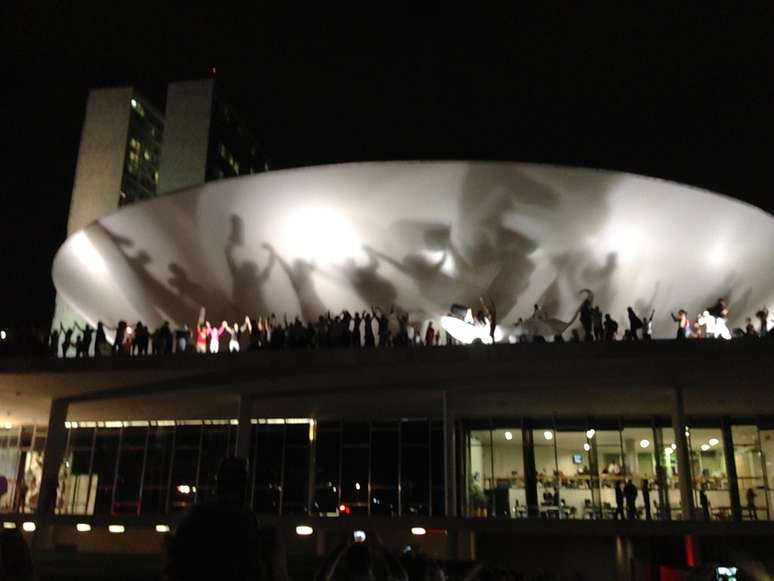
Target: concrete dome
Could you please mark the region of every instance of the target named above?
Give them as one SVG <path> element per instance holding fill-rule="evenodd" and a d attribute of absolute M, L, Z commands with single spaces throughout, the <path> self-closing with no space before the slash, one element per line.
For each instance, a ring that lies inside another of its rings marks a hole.
<path fill-rule="evenodd" d="M 203 305 L 211 322 L 270 313 L 316 318 L 321 312 L 395 305 L 412 313 L 417 320 L 442 316 L 452 303 L 477 303 L 480 296 L 492 297 L 503 324 L 531 314 L 535 303 L 543 304 L 551 315 L 568 321 L 577 308 L 582 287 L 593 290 L 597 303 L 624 326 L 627 305 L 641 314 L 655 310 L 654 328 L 656 337 L 672 337 L 675 329 L 668 313 L 684 307 L 693 316 L 722 296 L 729 297 L 732 325 L 738 326 L 760 307 L 771 303 L 774 280 L 769 254 L 774 245 L 774 219 L 761 210 L 727 197 L 672 182 L 623 173 L 531 164 L 457 161 L 356 163 L 271 172 L 208 183 L 121 209 L 71 235 L 55 256 L 52 275 L 59 293 L 91 323 L 142 320 L 153 327 L 163 322 L 194 324 Z"/>

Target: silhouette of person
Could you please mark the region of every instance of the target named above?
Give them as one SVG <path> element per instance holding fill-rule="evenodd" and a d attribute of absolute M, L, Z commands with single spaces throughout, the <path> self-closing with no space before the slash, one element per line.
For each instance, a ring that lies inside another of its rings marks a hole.
<path fill-rule="evenodd" d="M 614 485 L 616 505 L 616 509 L 613 517 L 617 520 L 619 519 L 624 520 L 624 493 L 621 484 L 621 480 L 616 480 Z"/>
<path fill-rule="evenodd" d="M 707 521 L 711 520 L 710 506 L 708 498 L 704 489 L 702 488 L 700 491 L 699 498 L 704 520 Z"/>
<path fill-rule="evenodd" d="M 71 346 L 75 346 L 72 340 L 72 336 L 75 330 L 71 327 L 66 329 L 60 324 L 61 329 L 64 333 L 64 337 L 61 348 L 62 358 L 66 358 L 69 352 Z"/>
<path fill-rule="evenodd" d="M 646 520 L 652 520 L 651 508 L 650 497 L 650 484 L 647 479 L 643 479 L 641 488 L 642 488 L 643 501 L 645 509 L 645 514 Z"/>
<path fill-rule="evenodd" d="M 34 574 L 32 557 L 31 552 L 22 534 L 17 528 L 0 530 L 0 579 L 11 581 L 32 581 Z"/>
<path fill-rule="evenodd" d="M 635 504 L 638 494 L 637 488 L 633 483 L 631 479 L 629 479 L 624 487 L 623 492 L 626 501 L 627 519 L 632 520 L 638 518 Z"/>
<path fill-rule="evenodd" d="M 261 270 L 256 263 L 248 260 L 237 263 L 235 256 L 236 247 L 243 245 L 242 236 L 243 227 L 241 218 L 237 216 L 231 216 L 232 224 L 231 233 L 225 251 L 227 263 L 232 277 L 232 303 L 238 309 L 256 309 L 260 312 L 265 312 L 266 308 L 263 298 L 263 288 L 269 279 L 276 259 L 276 254 L 270 250 L 268 264 Z"/>
<path fill-rule="evenodd" d="M 135 326 L 134 340 L 132 350 L 137 355 L 148 355 L 149 336 L 148 329 L 139 320 Z"/>
<path fill-rule="evenodd" d="M 49 355 L 52 357 L 57 357 L 59 350 L 59 343 L 60 333 L 59 329 L 53 329 L 50 334 L 49 349 Z M 60 325 L 61 328 L 61 322 Z"/>
<path fill-rule="evenodd" d="M 103 323 L 98 320 L 95 338 L 94 352 L 95 356 L 104 356 L 110 354 L 110 346 L 107 340 L 105 332 Z"/>
<path fill-rule="evenodd" d="M 603 316 L 601 310 L 598 306 L 594 306 L 591 312 L 593 327 L 593 332 L 594 340 L 598 341 L 602 341 L 604 337 L 604 333 Z"/>
<path fill-rule="evenodd" d="M 324 305 L 315 288 L 313 276 L 315 269 L 314 263 L 300 259 L 293 260 L 292 265 L 282 258 L 270 244 L 264 242 L 263 246 L 280 265 L 286 274 L 297 297 L 301 311 L 302 318 L 306 321 L 313 321 L 315 317 L 326 310 Z"/>
<path fill-rule="evenodd" d="M 379 273 L 379 262 L 376 251 L 368 247 L 363 248 L 370 261 L 364 266 L 360 266 L 351 258 L 347 260 L 341 268 L 344 274 L 360 298 L 367 304 L 382 306 L 392 304 L 397 300 L 397 291 L 393 283 Z"/>
<path fill-rule="evenodd" d="M 641 319 L 636 315 L 632 307 L 627 307 L 627 314 L 629 321 L 629 340 L 639 340 L 638 331 L 643 327 L 643 323 Z"/>
<path fill-rule="evenodd" d="M 196 505 L 187 512 L 178 525 L 176 531 L 165 538 L 165 576 L 171 581 L 187 581 L 211 579 L 224 579 L 246 581 L 264 578 L 259 528 L 254 514 L 236 503 L 223 501 Z"/>
<path fill-rule="evenodd" d="M 434 345 L 435 335 L 435 330 L 433 326 L 433 321 L 429 321 L 427 329 L 425 333 L 425 345 L 430 346 Z"/>
<path fill-rule="evenodd" d="M 748 513 L 750 520 L 758 520 L 757 509 L 755 502 L 756 494 L 752 488 L 748 488 L 746 492 L 746 501 L 747 505 Z"/>
<path fill-rule="evenodd" d="M 580 319 L 584 332 L 584 339 L 587 341 L 593 341 L 593 320 L 591 300 L 587 297 L 582 303 L 580 309 Z"/>
<path fill-rule="evenodd" d="M 187 324 L 185 324 L 180 328 L 175 331 L 176 347 L 176 353 L 185 353 L 188 349 L 190 343 L 191 337 L 189 328 Z"/>
<path fill-rule="evenodd" d="M 366 312 L 363 317 L 363 324 L 364 328 L 363 333 L 363 344 L 364 348 L 375 348 L 375 338 L 374 334 L 373 325 L 374 320 L 370 313 Z"/>
<path fill-rule="evenodd" d="M 112 352 L 114 356 L 116 356 L 124 354 L 124 343 L 126 335 L 127 329 L 127 324 L 124 320 L 119 321 L 116 329 L 116 333 L 113 345 Z"/>
<path fill-rule="evenodd" d="M 768 333 L 768 321 L 769 311 L 765 306 L 755 313 L 756 318 L 758 318 L 759 322 L 759 337 L 765 337 Z"/>
<path fill-rule="evenodd" d="M 605 341 L 615 341 L 618 329 L 618 323 L 611 318 L 609 313 L 606 313 L 604 319 L 604 337 Z"/>
<path fill-rule="evenodd" d="M 648 340 L 652 339 L 652 323 L 655 313 L 654 309 L 648 317 L 643 317 L 642 322 L 643 322 L 642 337 L 644 340 Z"/>
<path fill-rule="evenodd" d="M 489 332 L 491 343 L 495 344 L 495 334 L 497 318 L 496 313 L 496 308 L 494 302 L 490 299 L 486 302 L 481 296 L 480 301 L 483 309 L 483 313 L 486 319 L 483 318 L 479 320 L 485 321 L 487 318 L 489 322 Z"/>
<path fill-rule="evenodd" d="M 95 330 L 86 323 L 84 328 L 82 328 L 75 322 L 75 327 L 83 333 L 80 341 L 77 347 L 76 353 L 76 357 L 88 357 L 91 346 L 92 338 Z"/>
<path fill-rule="evenodd" d="M 685 339 L 690 337 L 691 331 L 690 333 L 691 324 L 686 309 L 680 309 L 675 317 L 674 313 L 670 313 L 672 320 L 679 324 L 676 333 L 676 339 Z"/>

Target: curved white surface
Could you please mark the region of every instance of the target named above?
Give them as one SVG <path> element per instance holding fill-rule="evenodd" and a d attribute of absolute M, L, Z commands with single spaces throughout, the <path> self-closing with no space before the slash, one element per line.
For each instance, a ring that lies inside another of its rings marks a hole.
<path fill-rule="evenodd" d="M 151 325 L 196 323 L 201 304 L 207 307 L 207 318 L 214 321 L 271 313 L 317 317 L 321 312 L 395 305 L 422 318 L 441 317 L 452 303 L 477 305 L 480 296 L 489 296 L 497 307 L 498 323 L 509 326 L 519 317 L 529 318 L 537 302 L 553 317 L 569 321 L 579 304 L 579 289 L 590 288 L 598 304 L 625 328 L 627 305 L 643 314 L 655 308 L 654 335 L 672 337 L 675 327 L 668 312 L 685 307 L 693 317 L 723 295 L 729 298 L 732 326 L 737 326 L 764 304 L 773 307 L 774 272 L 770 267 L 770 252 L 774 245 L 774 218 L 761 210 L 726 197 L 678 184 L 629 174 L 518 163 L 456 162 L 388 162 L 334 165 L 272 172 L 209 183 L 122 209 L 73 234 L 58 251 L 51 275 L 60 294 L 91 323 L 141 320 Z"/>

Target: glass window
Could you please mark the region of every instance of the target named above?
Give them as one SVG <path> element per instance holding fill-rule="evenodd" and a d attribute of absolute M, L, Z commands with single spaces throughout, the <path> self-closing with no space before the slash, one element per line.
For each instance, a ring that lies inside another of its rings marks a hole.
<path fill-rule="evenodd" d="M 283 514 L 299 514 L 306 513 L 308 501 L 309 445 L 309 424 L 304 423 L 300 424 L 286 424 L 286 436 L 285 467 L 283 486 Z"/>
<path fill-rule="evenodd" d="M 328 423 L 318 422 L 317 438 L 315 446 L 315 466 L 316 474 L 315 481 L 316 491 L 314 503 L 314 512 L 317 514 L 335 516 L 339 502 L 339 467 L 341 436 L 338 423 Z"/>
<path fill-rule="evenodd" d="M 622 467 L 624 463 L 621 450 L 621 433 L 617 430 L 588 430 L 585 435 L 592 450 L 592 456 L 596 455 L 595 464 L 591 466 L 595 484 L 598 488 L 599 499 L 594 503 L 597 507 L 595 514 L 589 515 L 587 510 L 583 517 L 598 516 L 607 519 L 615 518 L 616 505 L 616 493 L 615 489 L 616 483 L 622 483 Z M 596 482 L 596 475 L 598 475 L 598 486 Z"/>
<path fill-rule="evenodd" d="M 511 428 L 494 429 L 491 433 L 492 480 L 491 495 L 491 506 L 494 515 L 500 517 L 521 517 L 526 516 L 526 494 L 523 469 L 524 465 L 521 428 L 515 426 Z"/>
<path fill-rule="evenodd" d="M 112 510 L 113 492 L 116 464 L 118 453 L 120 433 L 120 429 L 112 428 L 98 428 L 96 434 L 93 467 L 92 472 L 92 486 L 96 487 L 96 495 L 94 509 L 94 514 L 110 514 Z"/>
<path fill-rule="evenodd" d="M 557 461 L 557 467 L 560 487 L 559 496 L 558 517 L 563 518 L 581 518 L 585 515 L 593 513 L 592 490 L 592 483 L 590 465 L 590 445 L 587 440 L 585 431 L 574 431 L 558 430 L 555 434 Z M 549 509 L 548 516 L 554 516 Z"/>
<path fill-rule="evenodd" d="M 469 516 L 488 516 L 490 504 L 489 500 L 493 483 L 491 457 L 491 430 L 471 430 L 468 435 L 467 457 L 468 471 L 468 506 Z"/>
<path fill-rule="evenodd" d="M 559 502 L 557 457 L 555 447 L 555 433 L 552 428 L 534 430 L 533 435 L 535 459 L 535 465 L 537 480 L 537 494 L 541 516 L 549 516 L 558 515 L 558 509 L 555 509 Z"/>
<path fill-rule="evenodd" d="M 689 433 L 689 440 L 694 490 L 694 502 L 698 512 L 706 520 L 726 520 L 731 518 L 731 511 L 728 480 L 726 469 L 721 428 L 690 428 Z"/>
<path fill-rule="evenodd" d="M 228 455 L 229 434 L 228 432 L 229 426 L 223 425 L 203 426 L 201 459 L 197 487 L 197 498 L 206 498 L 215 493 L 217 471 L 221 463 Z"/>
<path fill-rule="evenodd" d="M 774 478 L 774 430 L 770 429 L 761 429 L 759 433 L 759 440 L 765 468 L 766 480 L 766 494 L 758 494 L 748 500 L 746 490 L 744 493 L 740 490 L 741 501 L 744 507 L 748 517 L 753 514 L 762 515 L 761 510 L 761 506 L 768 506 L 769 519 L 774 517 L 774 484 L 773 480 Z M 755 507 L 751 512 L 750 508 L 751 506 L 750 499 Z"/>
<path fill-rule="evenodd" d="M 140 514 L 140 490 L 145 450 L 147 431 L 147 427 L 127 427 L 122 430 L 120 454 L 119 453 L 115 495 L 113 507 L 113 512 L 117 514 Z"/>
<path fill-rule="evenodd" d="M 145 514 L 158 514 L 165 513 L 168 493 L 168 480 L 170 476 L 170 464 L 172 456 L 174 426 L 164 427 L 154 426 L 149 428 L 148 446 L 143 488 L 141 512 Z"/>
<path fill-rule="evenodd" d="M 623 460 L 620 482 L 623 488 L 623 494 L 625 502 L 625 513 L 627 518 L 630 516 L 626 490 L 631 481 L 631 495 L 634 499 L 634 518 L 645 519 L 652 515 L 655 508 L 653 502 L 658 499 L 651 493 L 656 476 L 656 445 L 654 433 L 652 427 L 628 427 L 623 429 L 621 433 Z M 633 493 L 636 488 L 636 497 Z"/>
<path fill-rule="evenodd" d="M 254 468 L 254 478 L 253 509 L 260 514 L 278 514 L 280 507 L 280 496 L 284 449 L 284 425 L 256 425 L 257 435 Z"/>
<path fill-rule="evenodd" d="M 744 426 L 732 426 L 732 435 L 735 465 L 743 519 L 763 520 L 768 517 L 766 487 L 765 483 L 763 457 L 760 445 L 757 426 L 748 425 Z"/>

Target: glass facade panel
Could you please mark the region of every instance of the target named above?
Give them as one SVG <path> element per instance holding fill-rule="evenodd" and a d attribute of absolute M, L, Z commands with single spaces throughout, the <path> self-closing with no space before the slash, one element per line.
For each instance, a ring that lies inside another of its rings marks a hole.
<path fill-rule="evenodd" d="M 158 514 L 167 512 L 167 502 L 169 491 L 170 468 L 173 450 L 174 433 L 175 427 L 155 427 L 149 427 L 147 456 L 141 503 L 141 512 L 147 514 Z"/>
<path fill-rule="evenodd" d="M 690 428 L 689 433 L 689 440 L 694 489 L 694 502 L 698 512 L 705 520 L 727 520 L 731 518 L 732 509 L 729 493 L 729 482 L 726 468 L 722 437 L 722 430 L 718 428 Z"/>
<path fill-rule="evenodd" d="M 491 430 L 471 430 L 466 437 L 467 449 L 466 454 L 468 470 L 468 516 L 488 516 L 491 509 L 490 501 L 492 494 L 492 488 L 494 483 L 491 458 Z"/>
<path fill-rule="evenodd" d="M 92 481 L 91 485 L 95 488 L 94 514 L 110 514 L 112 509 L 114 485 L 116 474 L 116 468 L 120 439 L 120 428 L 97 428 L 96 433 L 91 477 Z"/>
<path fill-rule="evenodd" d="M 514 426 L 510 428 L 496 429 L 492 430 L 492 445 L 494 490 L 493 494 L 493 514 L 502 517 L 517 517 L 526 516 L 526 509 L 527 505 L 524 474 L 524 460 L 522 450 L 522 435 L 520 426 Z"/>
<path fill-rule="evenodd" d="M 774 429 L 761 429 L 759 433 L 759 439 L 765 470 L 765 494 L 755 493 L 754 497 L 748 498 L 746 490 L 744 493 L 740 490 L 741 501 L 748 518 L 753 515 L 762 515 L 760 508 L 764 506 L 768 507 L 768 519 L 774 519 Z"/>
<path fill-rule="evenodd" d="M 308 486 L 309 462 L 309 435 L 310 431 L 308 423 L 286 425 L 286 433 L 285 437 L 286 443 L 284 476 L 282 493 L 283 499 L 282 514 L 302 514 L 307 512 L 309 491 Z"/>
<path fill-rule="evenodd" d="M 341 437 L 340 424 L 336 422 L 317 422 L 317 437 L 315 445 L 315 494 L 313 513 L 325 516 L 336 516 L 340 500 L 339 495 L 340 488 L 339 483 L 340 477 L 339 472 L 341 448 Z"/>
<path fill-rule="evenodd" d="M 657 473 L 656 448 L 656 439 L 652 427 L 626 427 L 621 432 L 623 467 L 618 483 L 622 486 L 626 518 L 646 519 L 652 516 L 654 510 L 653 499 L 651 495 L 654 481 Z"/>
<path fill-rule="evenodd" d="M 592 458 L 596 455 L 595 461 L 590 464 L 591 471 L 594 478 L 593 483 L 594 488 L 598 488 L 598 502 L 595 498 L 595 510 L 589 515 L 587 510 L 583 517 L 611 519 L 615 518 L 617 505 L 616 496 L 616 484 L 622 485 L 622 473 L 623 459 L 621 447 L 621 433 L 617 430 L 595 430 L 586 432 L 588 444 L 590 445 Z"/>
<path fill-rule="evenodd" d="M 120 450 L 118 462 L 115 494 L 112 512 L 116 514 L 140 514 L 140 502 L 141 486 L 145 461 L 146 441 L 148 433 L 148 427 L 127 427 L 122 429 L 120 440 Z"/>
<path fill-rule="evenodd" d="M 541 517 L 558 517 L 560 513 L 559 508 L 560 504 L 557 456 L 555 445 L 555 431 L 551 428 L 537 429 L 533 431 L 534 452 L 537 483 L 537 495 L 539 507 L 539 513 Z"/>
<path fill-rule="evenodd" d="M 766 481 L 764 473 L 764 459 L 760 445 L 758 429 L 753 425 L 732 426 L 732 436 L 734 452 L 734 460 L 743 519 L 759 520 L 768 518 L 768 506 L 766 490 Z M 752 499 L 752 503 L 747 502 Z"/>

